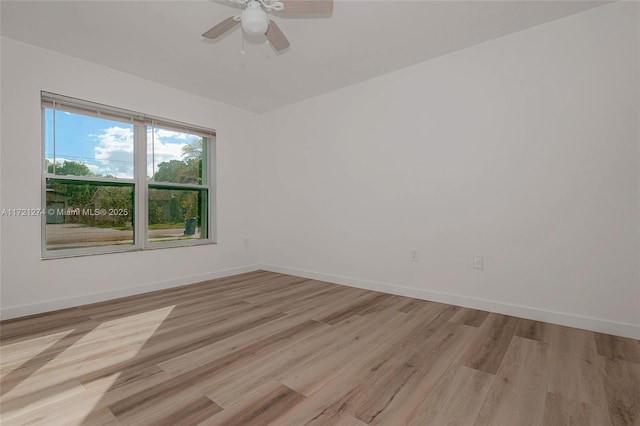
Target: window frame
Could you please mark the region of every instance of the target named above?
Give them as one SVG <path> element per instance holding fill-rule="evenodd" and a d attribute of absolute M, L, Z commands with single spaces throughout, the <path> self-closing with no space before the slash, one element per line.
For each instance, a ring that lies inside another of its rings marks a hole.
<path fill-rule="evenodd" d="M 98 103 L 78 99 L 42 91 L 41 98 L 41 205 L 44 213 L 47 209 L 47 179 L 55 179 L 61 181 L 82 181 L 133 185 L 133 245 L 113 245 L 60 249 L 48 249 L 46 232 L 47 215 L 42 213 L 41 228 L 41 259 L 50 259 L 125 252 L 217 244 L 216 231 L 216 134 L 215 130 L 139 113 Z M 52 107 L 58 110 L 133 124 L 133 166 L 134 174 L 133 179 L 60 175 L 49 173 L 47 168 L 45 110 Z M 154 187 L 164 189 L 186 189 L 204 191 L 207 198 L 204 205 L 206 221 L 205 226 L 206 238 L 186 240 L 149 241 L 149 190 Z M 152 176 L 147 179 L 147 131 L 149 127 L 176 131 L 193 134 L 203 138 L 202 184 L 192 184 L 165 182 L 155 182 Z"/>

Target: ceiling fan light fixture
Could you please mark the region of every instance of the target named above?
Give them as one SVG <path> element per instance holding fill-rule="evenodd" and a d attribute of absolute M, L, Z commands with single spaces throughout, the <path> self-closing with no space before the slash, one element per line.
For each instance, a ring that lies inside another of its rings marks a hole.
<path fill-rule="evenodd" d="M 268 18 L 267 12 L 279 12 L 285 10 L 298 14 L 331 14 L 334 0 L 228 0 L 244 8 L 241 13 L 227 18 L 203 33 L 202 37 L 211 40 L 217 39 L 234 28 L 240 23 L 244 33 L 254 35 L 264 35 L 275 51 L 280 52 L 290 47 L 290 42 L 274 21 Z"/>
<path fill-rule="evenodd" d="M 255 35 L 264 34 L 268 28 L 268 21 L 266 12 L 261 8 L 259 3 L 255 1 L 251 1 L 246 9 L 242 13 L 240 18 L 243 30 L 248 33 Z"/>

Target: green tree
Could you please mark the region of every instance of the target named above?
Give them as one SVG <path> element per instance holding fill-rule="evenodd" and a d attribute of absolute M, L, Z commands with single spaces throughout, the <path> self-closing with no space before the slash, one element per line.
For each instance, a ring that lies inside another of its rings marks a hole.
<path fill-rule="evenodd" d="M 179 182 L 184 183 L 189 183 L 202 184 L 202 161 L 199 159 L 190 159 L 185 161 L 186 167 L 182 169 L 179 177 Z"/>
<path fill-rule="evenodd" d="M 185 173 L 188 167 L 184 161 L 178 160 L 172 160 L 163 162 L 158 165 L 158 169 L 153 179 L 157 182 L 189 183 L 183 181 L 182 177 Z"/>
<path fill-rule="evenodd" d="M 158 202 L 158 201 L 153 198 L 154 191 L 153 188 L 150 192 L 150 197 L 148 203 L 148 216 L 149 224 L 155 224 L 163 222 L 165 219 L 165 212 L 162 206 Z"/>
<path fill-rule="evenodd" d="M 55 193 L 66 197 L 66 207 L 71 209 L 76 208 L 85 208 L 89 206 L 97 189 L 85 182 L 52 180 L 48 180 L 47 185 L 48 191 L 52 191 L 51 194 Z M 62 176 L 91 176 L 93 175 L 85 164 L 78 162 L 65 160 L 63 163 L 56 162 L 55 167 L 55 174 Z M 47 159 L 46 164 L 48 173 L 54 173 L 54 164 Z M 67 219 L 76 221 L 82 219 L 78 219 L 74 216 Z"/>
<path fill-rule="evenodd" d="M 204 142 L 204 138 L 193 139 L 189 144 L 184 145 L 182 148 L 183 153 L 182 156 L 185 161 L 194 160 L 202 160 L 202 155 Z"/>
<path fill-rule="evenodd" d="M 133 198 L 134 194 L 133 187 L 127 186 L 105 186 L 97 187 L 94 193 L 93 200 L 92 200 L 94 208 L 107 209 L 105 210 L 114 209 L 114 214 L 96 218 L 105 225 L 105 223 L 111 226 L 121 226 L 128 222 L 133 222 Z M 126 216 L 123 211 L 127 212 Z"/>
<path fill-rule="evenodd" d="M 95 176 L 90 170 L 86 164 L 78 162 L 64 160 L 63 163 L 56 162 L 55 167 L 55 173 L 54 170 L 54 165 L 47 159 L 47 173 L 54 173 L 63 176 L 67 175 L 80 176 Z"/>
<path fill-rule="evenodd" d="M 189 144 L 184 145 L 182 148 L 183 153 L 182 158 L 189 167 L 189 171 L 185 170 L 183 173 L 183 178 L 190 183 L 202 184 L 202 162 L 203 154 L 204 138 L 193 139 Z"/>
<path fill-rule="evenodd" d="M 159 182 L 188 183 L 198 184 L 202 184 L 201 171 L 201 160 L 197 159 L 190 159 L 185 161 L 177 160 L 172 160 L 160 163 L 157 171 L 155 174 L 154 181 Z"/>

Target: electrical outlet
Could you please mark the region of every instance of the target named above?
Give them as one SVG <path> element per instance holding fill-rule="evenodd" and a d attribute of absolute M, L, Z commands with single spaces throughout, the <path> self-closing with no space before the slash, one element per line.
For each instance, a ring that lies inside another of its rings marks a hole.
<path fill-rule="evenodd" d="M 415 262 L 417 262 L 419 259 L 419 251 L 415 249 L 412 249 L 410 252 L 410 261 Z"/>
<path fill-rule="evenodd" d="M 484 269 L 484 261 L 482 256 L 474 256 L 473 261 L 473 265 L 474 269 Z"/>

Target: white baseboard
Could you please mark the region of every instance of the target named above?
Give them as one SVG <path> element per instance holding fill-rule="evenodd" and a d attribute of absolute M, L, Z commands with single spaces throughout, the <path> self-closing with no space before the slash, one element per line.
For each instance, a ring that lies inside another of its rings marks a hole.
<path fill-rule="evenodd" d="M 531 307 L 427 290 L 376 282 L 367 280 L 269 264 L 255 264 L 241 267 L 227 269 L 205 274 L 191 276 L 134 287 L 126 288 L 31 304 L 8 307 L 0 310 L 0 319 L 3 320 L 89 304 L 149 292 L 187 285 L 200 282 L 259 270 L 263 270 L 308 278 L 359 288 L 455 305 L 556 324 L 636 339 L 640 339 L 640 326 L 578 315 L 545 310 Z"/>
<path fill-rule="evenodd" d="M 350 277 L 329 274 L 269 264 L 261 264 L 259 268 L 268 271 L 314 279 L 348 286 L 426 300 L 450 304 L 539 321 L 636 339 L 640 339 L 640 326 L 578 315 L 545 310 L 531 307 L 446 293 L 382 283 Z"/>
<path fill-rule="evenodd" d="M 95 293 L 68 298 L 58 299 L 32 304 L 8 307 L 0 310 L 0 319 L 3 320 L 79 306 L 87 304 L 105 301 L 159 290 L 182 286 L 219 278 L 255 271 L 260 269 L 259 265 L 255 264 L 241 267 L 226 269 L 204 274 L 190 276 L 133 287 L 124 288 L 115 290 Z"/>

